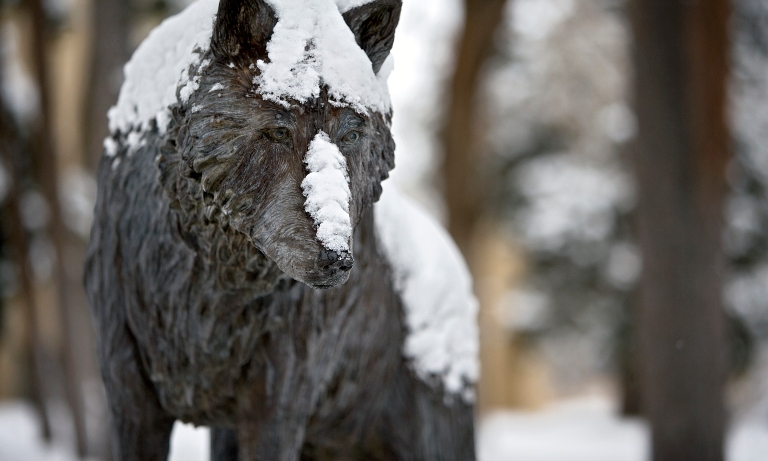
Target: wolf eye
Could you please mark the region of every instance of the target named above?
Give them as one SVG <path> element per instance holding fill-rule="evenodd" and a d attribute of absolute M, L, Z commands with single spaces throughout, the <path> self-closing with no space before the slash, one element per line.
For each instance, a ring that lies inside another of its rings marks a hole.
<path fill-rule="evenodd" d="M 276 128 L 272 128 L 263 132 L 272 140 L 278 142 L 283 142 L 287 141 L 290 137 L 290 132 L 287 128 L 280 127 Z"/>
<path fill-rule="evenodd" d="M 357 131 L 350 131 L 342 138 L 342 142 L 349 143 L 353 143 L 359 140 L 361 136 L 361 134 Z"/>

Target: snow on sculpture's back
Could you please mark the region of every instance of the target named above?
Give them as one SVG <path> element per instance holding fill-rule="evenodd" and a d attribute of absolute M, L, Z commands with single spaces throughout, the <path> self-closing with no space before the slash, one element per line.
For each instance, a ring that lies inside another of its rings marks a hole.
<path fill-rule="evenodd" d="M 153 30 L 125 67 L 126 81 L 109 116 L 111 133 L 99 173 L 99 196 L 86 265 L 86 286 L 99 336 L 99 355 L 114 422 L 117 459 L 160 459 L 167 455 L 169 430 L 175 419 L 213 426 L 214 459 L 268 459 L 474 459 L 472 405 L 478 370 L 476 312 L 469 275 L 458 251 L 442 229 L 405 198 L 389 187 L 373 210 L 394 159 L 387 77 L 391 67 L 390 53 L 401 1 L 265 0 L 201 0 Z"/>

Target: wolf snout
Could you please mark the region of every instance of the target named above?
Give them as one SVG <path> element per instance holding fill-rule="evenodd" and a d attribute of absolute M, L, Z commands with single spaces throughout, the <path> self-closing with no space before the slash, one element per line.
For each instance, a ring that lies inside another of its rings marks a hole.
<path fill-rule="evenodd" d="M 323 270 L 332 274 L 338 272 L 347 272 L 352 269 L 354 262 L 352 255 L 348 252 L 343 251 L 339 253 L 331 250 L 322 249 L 319 254 L 318 261 Z"/>

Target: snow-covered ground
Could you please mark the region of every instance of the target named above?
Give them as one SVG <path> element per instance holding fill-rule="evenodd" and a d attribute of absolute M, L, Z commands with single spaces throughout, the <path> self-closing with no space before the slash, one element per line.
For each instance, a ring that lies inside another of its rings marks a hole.
<path fill-rule="evenodd" d="M 642 421 L 623 419 L 616 417 L 611 404 L 606 398 L 593 397 L 560 402 L 540 412 L 495 412 L 484 418 L 478 426 L 478 461 L 647 461 L 649 452 L 649 430 Z M 37 436 L 36 422 L 30 407 L 24 403 L 13 401 L 0 404 L 0 461 L 74 461 L 75 457 L 70 444 L 57 440 L 47 448 Z M 730 429 L 726 449 L 728 461 L 765 461 L 768 457 L 768 423 L 744 422 Z M 170 460 L 175 461 L 208 461 L 208 433 L 206 429 L 177 424 L 173 434 Z"/>
<path fill-rule="evenodd" d="M 643 420 L 618 418 L 610 400 L 600 397 L 585 398 L 559 402 L 540 412 L 498 412 L 490 414 L 481 421 L 478 429 L 478 455 L 480 461 L 500 461 L 505 460 L 528 461 L 644 461 L 649 460 L 650 446 L 650 430 Z M 730 429 L 726 444 L 726 461 L 766 461 L 768 457 L 768 420 L 760 424 L 756 422 L 740 422 Z"/>
<path fill-rule="evenodd" d="M 17 401 L 0 402 L 0 461 L 76 461 L 72 436 L 72 430 L 68 427 L 67 414 L 52 407 L 53 439 L 53 444 L 46 445 L 40 437 L 36 417 L 31 406 L 25 402 Z M 170 461 L 207 461 L 209 449 L 208 430 L 176 422 L 171 443 L 171 452 Z M 85 461 L 99 461 L 94 458 L 89 458 Z"/>

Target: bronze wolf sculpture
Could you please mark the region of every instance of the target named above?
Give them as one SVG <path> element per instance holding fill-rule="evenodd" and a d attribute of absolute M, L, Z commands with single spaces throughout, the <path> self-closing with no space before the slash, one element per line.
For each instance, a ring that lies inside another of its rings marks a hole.
<path fill-rule="evenodd" d="M 474 460 L 473 406 L 475 334 L 474 304 L 431 282 L 409 284 L 409 280 L 439 278 L 407 267 L 429 262 L 429 249 L 414 240 L 410 250 L 387 252 L 381 240 L 388 238 L 392 248 L 413 237 L 395 217 L 412 205 L 394 201 L 387 212 L 373 211 L 395 157 L 386 87 L 374 87 L 392 47 L 401 0 L 307 0 L 303 6 L 291 0 L 202 0 L 154 31 L 129 62 L 119 102 L 110 113 L 111 132 L 98 173 L 98 197 L 86 264 L 85 283 L 97 331 L 98 353 L 109 404 L 117 460 L 165 460 L 173 423 L 178 420 L 212 427 L 212 459 L 269 460 Z M 454 355 L 464 353 L 467 365 L 457 372 Z M 465 271 L 460 262 L 439 267 L 442 271 Z M 433 254 L 456 253 L 445 242 Z M 429 327 L 437 321 L 452 333 Z"/>

